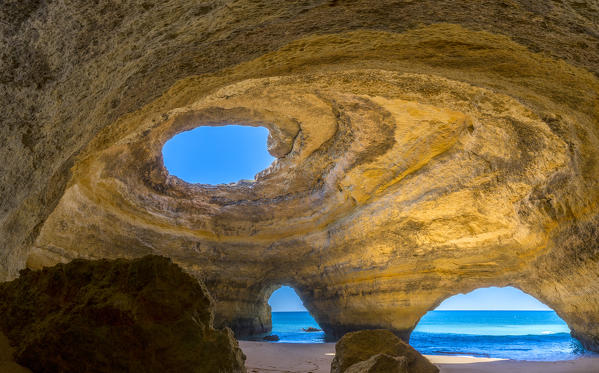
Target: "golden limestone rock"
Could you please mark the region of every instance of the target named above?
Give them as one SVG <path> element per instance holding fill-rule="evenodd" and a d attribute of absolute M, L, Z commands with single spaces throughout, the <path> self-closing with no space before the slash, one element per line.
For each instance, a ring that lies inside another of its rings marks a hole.
<path fill-rule="evenodd" d="M 387 328 L 407 340 L 420 317 L 451 295 L 487 286 L 516 286 L 555 309 L 587 348 L 599 350 L 599 9 L 595 1 L 351 0 L 275 1 L 143 1 L 49 2 L 29 0 L 0 3 L 1 50 L 0 69 L 0 165 L 0 277 L 11 280 L 24 267 L 36 269 L 77 258 L 132 258 L 154 253 L 169 257 L 189 273 L 203 280 L 215 299 L 215 324 L 232 328 L 238 336 L 267 332 L 271 325 L 268 297 L 282 283 L 294 287 L 329 338 L 363 328 Z M 177 133 L 202 125 L 262 125 L 270 130 L 269 150 L 277 160 L 251 182 L 217 185 L 188 184 L 166 172 L 160 151 L 165 142 Z"/>

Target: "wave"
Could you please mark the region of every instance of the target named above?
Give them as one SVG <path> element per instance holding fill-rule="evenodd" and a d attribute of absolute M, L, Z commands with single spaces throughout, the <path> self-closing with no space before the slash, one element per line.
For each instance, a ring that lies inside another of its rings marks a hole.
<path fill-rule="evenodd" d="M 468 355 L 478 357 L 505 358 L 516 360 L 533 360 L 548 361 L 573 359 L 579 357 L 585 352 L 579 342 L 573 339 L 569 333 L 538 334 L 526 335 L 481 335 L 413 332 L 409 343 L 423 354 L 450 355 Z"/>
<path fill-rule="evenodd" d="M 462 356 L 462 355 L 474 357 L 482 357 L 489 358 L 491 357 L 487 354 L 481 354 L 480 352 L 466 351 L 441 350 L 433 350 L 432 352 L 435 354 L 449 355 L 456 356 L 454 355 Z M 431 354 L 433 353 L 428 353 Z"/>
<path fill-rule="evenodd" d="M 412 336 L 418 335 L 440 337 L 445 337 L 452 338 L 450 337 L 461 338 L 493 339 L 496 338 L 514 338 L 516 339 L 530 337 L 570 337 L 570 333 L 545 331 L 540 333 L 522 334 L 475 334 L 453 333 L 439 333 L 420 331 L 416 331 L 412 333 Z"/>

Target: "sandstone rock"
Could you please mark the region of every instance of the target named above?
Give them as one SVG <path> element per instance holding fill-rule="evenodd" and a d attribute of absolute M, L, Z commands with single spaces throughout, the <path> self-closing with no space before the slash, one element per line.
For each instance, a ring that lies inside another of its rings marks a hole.
<path fill-rule="evenodd" d="M 164 255 L 204 281 L 215 300 L 215 326 L 230 326 L 238 336 L 268 333 L 272 327 L 268 297 L 281 284 L 293 285 L 329 339 L 363 328 L 388 328 L 406 341 L 421 317 L 449 296 L 488 286 L 516 286 L 553 308 L 588 348 L 599 349 L 599 191 L 599 42 L 598 3 L 593 0 L 533 1 L 397 0 L 225 1 L 77 1 L 0 1 L 0 279 L 14 278 L 25 267 L 33 269 L 71 260 Z M 269 150 L 278 159 L 253 182 L 214 186 L 188 184 L 167 173 L 162 162 L 161 146 L 175 134 L 200 125 L 262 125 L 270 129 Z"/>
<path fill-rule="evenodd" d="M 409 373 L 407 358 L 405 357 L 395 357 L 384 354 L 377 354 L 364 361 L 356 363 L 345 370 L 345 373 Z"/>
<path fill-rule="evenodd" d="M 386 366 L 390 366 L 401 372 L 401 369 L 409 373 L 438 373 L 439 369 L 431 363 L 423 356 L 409 345 L 401 340 L 388 330 L 379 329 L 381 330 L 366 330 L 348 333 L 341 338 L 335 347 L 336 353 L 331 366 L 331 373 L 358 372 L 362 371 L 367 372 L 376 372 L 385 370 L 375 370 Z M 397 358 L 403 358 L 397 361 L 393 361 L 388 357 Z"/>
<path fill-rule="evenodd" d="M 216 330 L 212 328 L 212 300 L 203 285 L 185 273 L 168 259 L 156 255 L 133 260 L 96 261 L 78 260 L 37 271 L 23 270 L 19 278 L 11 282 L 0 284 L 0 326 L 16 349 L 15 361 L 37 372 L 245 372 L 244 363 L 245 358 L 230 330 Z"/>

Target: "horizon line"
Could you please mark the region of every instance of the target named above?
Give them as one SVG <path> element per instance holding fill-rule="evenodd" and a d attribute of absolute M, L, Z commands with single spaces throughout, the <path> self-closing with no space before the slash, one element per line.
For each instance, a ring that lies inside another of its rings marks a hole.
<path fill-rule="evenodd" d="M 442 310 L 434 309 L 436 310 L 431 310 L 427 312 L 438 311 L 538 311 L 555 312 L 554 310 L 548 309 L 440 309 Z M 306 312 L 311 314 L 309 311 L 305 310 L 280 310 L 274 311 L 274 310 L 270 312 Z"/>

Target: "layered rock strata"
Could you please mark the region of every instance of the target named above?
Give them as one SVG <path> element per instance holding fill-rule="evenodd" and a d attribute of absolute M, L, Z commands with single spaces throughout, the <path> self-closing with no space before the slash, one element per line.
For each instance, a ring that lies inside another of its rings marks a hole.
<path fill-rule="evenodd" d="M 215 324 L 232 327 L 239 336 L 268 332 L 271 322 L 267 298 L 280 285 L 292 285 L 330 338 L 361 328 L 389 328 L 406 340 L 422 315 L 451 295 L 486 286 L 516 286 L 554 308 L 587 347 L 596 350 L 599 333 L 599 53 L 598 7 L 594 1 L 569 0 L 545 2 L 522 0 L 474 2 L 468 0 L 314 1 L 303 2 L 185 1 L 71 4 L 67 2 L 6 2 L 0 5 L 3 51 L 0 104 L 5 114 L 0 134 L 2 172 L 0 176 L 0 273 L 10 279 L 23 267 L 37 268 L 78 258 L 138 257 L 151 253 L 165 255 L 205 282 L 216 302 Z M 260 125 L 270 129 L 269 152 L 278 159 L 252 182 L 213 186 L 188 184 L 167 173 L 161 158 L 161 146 L 175 134 L 202 125 Z"/>
<path fill-rule="evenodd" d="M 244 362 L 245 358 L 230 330 L 215 330 L 212 326 L 212 301 L 204 286 L 166 258 L 154 256 L 148 256 L 140 259 L 128 260 L 100 261 L 77 260 L 65 265 L 61 264 L 38 271 L 23 270 L 17 280 L 0 284 L 0 327 L 15 347 L 15 361 L 35 372 L 199 372 L 222 373 L 245 372 Z"/>

